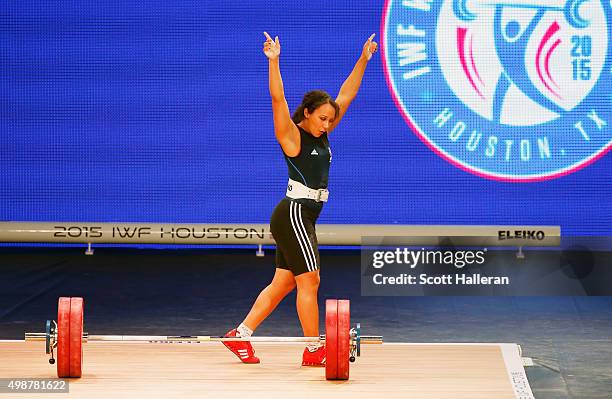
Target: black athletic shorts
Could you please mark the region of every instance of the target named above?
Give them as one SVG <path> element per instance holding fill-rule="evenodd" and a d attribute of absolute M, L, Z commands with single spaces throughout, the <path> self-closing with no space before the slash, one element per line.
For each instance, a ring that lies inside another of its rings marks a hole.
<path fill-rule="evenodd" d="M 276 268 L 290 270 L 295 276 L 308 272 L 320 269 L 320 259 L 317 239 L 315 231 L 315 223 L 320 213 L 320 209 L 316 210 L 298 201 L 287 198 L 283 198 L 275 208 L 271 217 L 270 227 L 273 237 L 276 242 Z"/>

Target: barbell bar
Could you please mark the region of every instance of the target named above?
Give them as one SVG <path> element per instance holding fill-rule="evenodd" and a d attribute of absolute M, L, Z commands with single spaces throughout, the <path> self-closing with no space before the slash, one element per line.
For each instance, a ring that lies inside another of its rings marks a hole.
<path fill-rule="evenodd" d="M 309 343 L 318 342 L 325 343 L 325 335 L 310 337 L 285 337 L 263 336 L 253 336 L 247 339 L 239 337 L 207 336 L 160 336 L 138 335 L 91 335 L 84 331 L 82 338 L 82 343 L 103 341 L 110 342 L 136 342 L 159 343 L 192 343 L 215 342 L 245 341 L 254 342 L 299 342 Z M 25 332 L 25 341 L 45 341 L 49 338 L 54 339 L 45 333 L 31 333 Z M 362 343 L 369 344 L 382 344 L 382 336 L 360 336 L 359 338 Z M 55 322 L 48 319 L 47 322 Z"/>
<path fill-rule="evenodd" d="M 83 299 L 79 297 L 61 297 L 58 301 L 58 321 L 46 320 L 45 333 L 35 332 L 25 332 L 25 342 L 44 341 L 46 353 L 50 355 L 49 364 L 55 364 L 54 352 L 57 348 L 57 373 L 60 378 L 72 377 L 77 378 L 82 377 L 82 344 L 89 342 L 135 342 L 158 343 L 193 343 L 238 341 L 261 342 L 297 342 L 310 343 L 317 342 L 325 344 L 327 349 L 326 378 L 345 380 L 349 379 L 349 362 L 354 362 L 361 354 L 361 344 L 383 344 L 383 336 L 361 336 L 361 326 L 358 322 L 354 328 L 350 328 L 350 302 L 346 300 L 327 299 L 326 304 L 326 334 L 312 337 L 275 337 L 257 336 L 246 339 L 237 337 L 189 335 L 160 336 L 156 335 L 94 335 L 83 331 Z"/>

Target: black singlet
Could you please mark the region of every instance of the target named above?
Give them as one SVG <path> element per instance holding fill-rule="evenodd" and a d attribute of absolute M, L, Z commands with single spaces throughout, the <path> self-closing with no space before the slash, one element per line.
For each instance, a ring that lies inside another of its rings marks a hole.
<path fill-rule="evenodd" d="M 328 182 L 329 170 L 332 156 L 327 134 L 324 134 L 319 137 L 315 137 L 298 125 L 301 140 L 300 153 L 294 157 L 289 157 L 283 152 L 284 157 L 288 167 L 288 174 L 290 179 L 301 183 L 313 189 L 323 189 L 328 187 Z M 322 203 L 318 203 L 312 200 L 304 199 L 295 200 L 307 206 L 320 210 L 322 207 Z"/>

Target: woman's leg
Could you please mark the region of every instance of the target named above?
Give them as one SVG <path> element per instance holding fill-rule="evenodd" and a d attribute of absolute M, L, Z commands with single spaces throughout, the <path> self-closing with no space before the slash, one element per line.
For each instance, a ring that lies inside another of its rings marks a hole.
<path fill-rule="evenodd" d="M 294 276 L 292 272 L 288 270 L 277 268 L 275 274 L 271 283 L 261 291 L 247 316 L 241 324 L 236 328 L 229 331 L 225 336 L 228 337 L 234 337 L 239 336 L 248 339 L 261 322 L 271 313 L 285 296 L 294 289 L 296 285 Z M 250 342 L 246 341 L 224 341 L 223 344 L 227 347 L 244 363 L 258 363 L 261 361 L 255 355 L 254 350 Z"/>
<path fill-rule="evenodd" d="M 317 299 L 320 280 L 319 270 L 304 273 L 295 277 L 297 288 L 297 296 L 296 305 L 299 318 L 303 330 L 304 336 L 319 336 L 319 322 L 318 301 Z"/>
<path fill-rule="evenodd" d="M 251 309 L 243 322 L 245 326 L 254 331 L 268 315 L 272 312 L 285 296 L 291 292 L 296 286 L 296 279 L 291 271 L 283 269 L 276 268 L 275 274 L 271 283 L 261 291 Z"/>
<path fill-rule="evenodd" d="M 318 292 L 320 278 L 318 270 L 296 275 L 297 291 L 297 301 L 296 303 L 298 315 L 303 329 L 304 335 L 308 337 L 319 336 Z M 302 366 L 324 366 L 326 361 L 326 354 L 325 347 L 319 342 L 314 342 L 308 344 L 304 350 L 302 361 Z"/>

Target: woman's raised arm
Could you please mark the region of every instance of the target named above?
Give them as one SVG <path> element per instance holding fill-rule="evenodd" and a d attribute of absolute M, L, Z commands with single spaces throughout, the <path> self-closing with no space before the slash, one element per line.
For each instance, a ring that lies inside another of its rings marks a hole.
<path fill-rule="evenodd" d="M 300 150 L 300 136 L 298 128 L 292 120 L 284 93 L 284 89 L 279 65 L 280 47 L 278 36 L 273 40 L 267 32 L 263 32 L 267 39 L 264 43 L 264 54 L 269 58 L 269 89 L 272 100 L 272 104 L 275 135 L 285 154 L 292 157 L 298 155 Z"/>
<path fill-rule="evenodd" d="M 363 46 L 362 52 L 353 69 L 350 74 L 344 82 L 335 101 L 339 105 L 340 113 L 335 119 L 333 125 L 329 128 L 330 133 L 338 124 L 346 112 L 349 106 L 358 93 L 366 67 L 373 54 L 377 51 L 378 45 L 377 43 L 373 41 L 375 34 L 372 34 L 366 41 Z"/>

